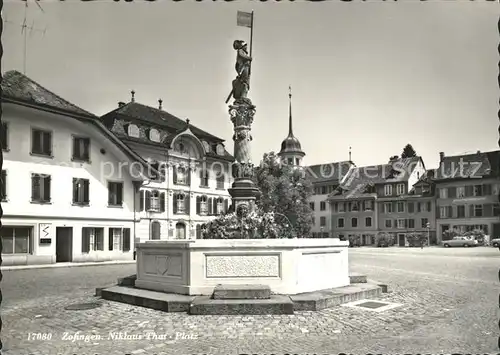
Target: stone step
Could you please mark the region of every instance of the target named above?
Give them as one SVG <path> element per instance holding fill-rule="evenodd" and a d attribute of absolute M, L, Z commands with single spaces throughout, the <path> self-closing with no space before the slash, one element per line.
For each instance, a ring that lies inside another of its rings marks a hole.
<path fill-rule="evenodd" d="M 367 283 L 367 276 L 365 275 L 354 273 L 349 274 L 350 282 L 352 284 Z"/>
<path fill-rule="evenodd" d="M 190 306 L 189 310 L 189 314 L 194 315 L 249 315 L 292 314 L 294 313 L 294 305 L 289 296 L 273 295 L 268 299 L 240 299 L 236 300 L 222 299 L 213 299 L 207 296 L 202 296 L 196 297 Z"/>
<path fill-rule="evenodd" d="M 382 289 L 378 284 L 363 283 L 347 286 L 333 289 L 306 293 L 295 295 L 291 295 L 290 297 L 294 304 L 295 311 L 318 311 L 327 308 L 337 306 L 341 304 L 364 299 L 371 299 L 382 296 Z"/>
<path fill-rule="evenodd" d="M 152 291 L 128 287 L 116 286 L 100 290 L 101 297 L 104 299 L 153 309 L 168 312 L 186 312 L 189 310 L 189 306 L 195 297 L 193 296 L 182 295 Z"/>
<path fill-rule="evenodd" d="M 213 299 L 223 299 L 227 300 L 231 299 L 235 299 L 239 300 L 244 299 L 270 299 L 271 295 L 271 291 L 269 286 L 265 285 L 225 285 L 221 284 L 216 286 L 213 293 Z"/>

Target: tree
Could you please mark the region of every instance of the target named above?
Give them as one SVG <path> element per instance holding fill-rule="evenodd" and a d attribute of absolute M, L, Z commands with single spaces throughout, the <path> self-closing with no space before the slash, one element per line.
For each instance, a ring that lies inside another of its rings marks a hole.
<path fill-rule="evenodd" d="M 308 201 L 309 198 L 312 194 L 312 184 L 302 168 L 285 165 L 280 163 L 280 158 L 273 152 L 264 154 L 261 165 L 255 168 L 254 181 L 262 195 L 256 205 L 264 212 L 272 212 L 286 216 L 285 220 L 290 222 L 293 228 L 295 236 L 300 237 L 309 237 L 312 224 L 312 218 L 313 214 Z"/>
<path fill-rule="evenodd" d="M 401 153 L 401 158 L 405 158 L 416 157 L 417 155 L 416 151 L 414 149 L 411 144 L 407 144 L 404 148 L 402 154 Z"/>

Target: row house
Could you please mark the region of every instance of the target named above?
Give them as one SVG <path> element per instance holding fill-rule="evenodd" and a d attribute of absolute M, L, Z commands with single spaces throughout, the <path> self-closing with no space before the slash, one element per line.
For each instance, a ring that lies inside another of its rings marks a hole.
<path fill-rule="evenodd" d="M 437 219 L 438 239 L 447 238 L 446 230 L 455 230 L 460 233 L 480 229 L 493 238 L 500 237 L 500 207 L 498 200 L 500 185 L 499 163 L 500 151 L 480 152 L 472 154 L 450 156 L 440 153 L 440 163 L 434 178 L 437 191 L 437 198 L 436 203 L 438 210 Z"/>
<path fill-rule="evenodd" d="M 4 74 L 2 84 L 2 101 L 3 113 L 0 139 L 4 156 L 1 190 L 3 214 L 1 230 L 3 265 L 17 265 L 133 259 L 133 235 L 136 221 L 137 187 L 150 178 L 147 172 L 152 172 L 146 161 L 135 153 L 108 130 L 96 116 L 68 102 L 17 71 L 10 71 Z"/>
<path fill-rule="evenodd" d="M 398 245 L 406 245 L 406 235 L 411 232 L 419 230 L 423 219 L 427 217 L 427 210 L 433 208 L 424 201 L 420 201 L 421 195 L 414 195 L 412 188 L 425 174 L 425 167 L 420 157 L 402 159 L 397 157 L 392 157 L 388 164 L 356 168 L 352 169 L 341 185 L 328 198 L 332 207 L 332 223 L 331 227 L 334 231 L 334 236 L 343 239 L 358 236 L 362 245 L 371 245 L 375 243 L 377 234 L 381 232 L 390 233 L 396 237 Z"/>
<path fill-rule="evenodd" d="M 234 159 L 225 148 L 223 140 L 192 125 L 189 120 L 182 120 L 164 110 L 160 99 L 157 108 L 137 103 L 133 92 L 129 103 L 120 102 L 117 108 L 101 117 L 103 124 L 125 144 L 160 173 L 156 178 L 146 182 L 140 188 L 140 201 L 139 215 L 140 219 L 135 235 L 136 242 L 158 239 L 188 239 L 201 238 L 203 225 L 218 215 L 227 212 L 231 203 L 228 188 L 232 182 L 230 168 Z"/>
<path fill-rule="evenodd" d="M 332 237 L 334 229 L 331 226 L 331 209 L 327 198 L 339 185 L 354 165 L 351 161 L 344 161 L 308 166 L 305 168 L 306 174 L 311 181 L 313 188 L 313 193 L 309 200 L 309 204 L 313 214 L 313 223 L 311 231 L 313 237 L 325 238 Z"/>

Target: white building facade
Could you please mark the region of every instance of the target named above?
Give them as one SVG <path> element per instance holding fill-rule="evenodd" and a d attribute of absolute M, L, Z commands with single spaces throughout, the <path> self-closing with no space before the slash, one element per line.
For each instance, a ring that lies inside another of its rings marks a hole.
<path fill-rule="evenodd" d="M 4 158 L 2 173 L 2 191 L 3 225 L 0 231 L 3 244 L 3 265 L 45 264 L 59 262 L 83 262 L 133 259 L 134 242 L 133 237 L 139 216 L 138 207 L 140 202 L 138 188 L 146 178 L 147 164 L 107 130 L 95 116 L 65 101 L 18 72 L 12 71 L 4 74 L 3 89 L 2 145 Z"/>

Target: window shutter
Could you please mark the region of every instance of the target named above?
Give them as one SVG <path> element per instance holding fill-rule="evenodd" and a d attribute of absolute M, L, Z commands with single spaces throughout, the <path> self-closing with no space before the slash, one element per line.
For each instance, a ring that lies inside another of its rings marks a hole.
<path fill-rule="evenodd" d="M 89 202 L 89 180 L 84 180 L 83 182 L 84 194 L 83 199 L 84 197 L 84 203 L 88 204 Z"/>
<path fill-rule="evenodd" d="M 90 138 L 89 140 L 88 138 L 84 140 L 84 158 L 85 160 L 89 160 L 90 158 Z"/>
<path fill-rule="evenodd" d="M 173 166 L 173 170 L 172 168 L 173 174 L 173 183 L 176 184 L 177 184 L 177 171 L 178 167 L 177 166 Z"/>
<path fill-rule="evenodd" d="M 470 204 L 472 205 L 469 205 L 469 217 L 474 217 L 474 205 Z"/>
<path fill-rule="evenodd" d="M 230 200 L 226 199 L 224 201 L 224 211 L 226 214 L 229 209 L 229 201 Z"/>
<path fill-rule="evenodd" d="M 469 185 L 470 186 L 465 186 L 465 196 L 468 197 L 472 197 L 473 195 L 473 186 Z"/>
<path fill-rule="evenodd" d="M 145 192 L 145 207 L 146 211 L 150 210 L 151 206 L 151 191 L 147 190 Z"/>
<path fill-rule="evenodd" d="M 450 217 L 453 218 L 457 218 L 458 214 L 458 211 L 457 206 L 450 206 L 451 213 Z"/>
<path fill-rule="evenodd" d="M 485 204 L 483 208 L 484 208 L 484 216 L 487 217 L 492 217 L 493 215 L 493 204 Z"/>
<path fill-rule="evenodd" d="M 78 200 L 78 180 L 77 178 L 73 178 L 73 203 L 77 202 Z"/>
<path fill-rule="evenodd" d="M 118 183 L 117 186 L 117 203 L 118 205 L 122 205 L 123 201 L 123 183 Z"/>
<path fill-rule="evenodd" d="M 33 174 L 32 177 L 32 200 L 35 201 L 39 200 L 40 198 L 40 176 L 35 174 Z"/>
<path fill-rule="evenodd" d="M 130 251 L 130 228 L 124 228 L 123 231 L 123 244 L 122 249 L 125 253 L 126 252 Z"/>
<path fill-rule="evenodd" d="M 2 170 L 1 181 L 1 196 L 0 196 L 2 200 L 6 199 L 7 195 L 7 174 L 6 170 Z"/>
<path fill-rule="evenodd" d="M 212 202 L 213 202 L 213 205 L 212 210 L 214 215 L 218 214 L 217 213 L 217 198 L 214 198 Z"/>
<path fill-rule="evenodd" d="M 108 237 L 108 243 L 109 251 L 113 251 L 113 228 L 109 228 Z"/>
<path fill-rule="evenodd" d="M 40 134 L 38 131 L 34 130 L 32 132 L 32 152 L 35 153 L 40 153 L 41 147 L 41 139 Z"/>
<path fill-rule="evenodd" d="M 44 186 L 44 201 L 50 201 L 51 197 L 51 190 L 50 192 L 51 186 L 51 176 L 46 175 L 43 180 Z"/>
<path fill-rule="evenodd" d="M 492 195 L 492 185 L 490 184 L 484 184 L 483 187 L 483 195 L 486 196 Z"/>
<path fill-rule="evenodd" d="M 414 213 L 414 203 L 412 202 L 408 202 L 408 213 Z"/>
<path fill-rule="evenodd" d="M 73 138 L 73 159 L 80 157 L 80 147 L 78 138 L 74 137 Z"/>
<path fill-rule="evenodd" d="M 189 215 L 190 215 L 190 195 L 189 193 L 185 195 L 184 199 L 185 213 Z"/>
<path fill-rule="evenodd" d="M 112 205 L 114 203 L 113 198 L 115 192 L 113 190 L 114 184 L 110 182 L 108 182 L 108 205 Z"/>
<path fill-rule="evenodd" d="M 432 208 L 431 202 L 429 201 L 426 202 L 427 206 L 427 211 L 430 212 L 431 212 Z"/>
<path fill-rule="evenodd" d="M 165 212 L 165 192 L 161 192 L 163 193 L 160 193 L 160 212 Z"/>
<path fill-rule="evenodd" d="M 178 210 L 178 195 L 179 194 L 175 193 L 173 195 L 173 213 L 176 214 L 177 214 Z"/>
<path fill-rule="evenodd" d="M 48 154 L 51 155 L 51 133 L 49 132 L 44 132 L 43 135 L 43 152 Z"/>
<path fill-rule="evenodd" d="M 199 216 L 201 210 L 200 206 L 201 200 L 200 196 L 197 196 L 196 199 L 196 212 Z"/>
<path fill-rule="evenodd" d="M 421 202 L 417 202 L 417 212 L 421 212 Z"/>
<path fill-rule="evenodd" d="M 213 208 L 212 199 L 211 197 L 207 199 L 208 215 L 212 215 L 213 213 Z"/>
<path fill-rule="evenodd" d="M 145 192 L 146 191 L 143 190 L 139 191 L 139 195 L 140 203 L 139 211 L 143 211 L 144 209 L 144 202 L 145 204 L 144 198 Z"/>
<path fill-rule="evenodd" d="M 456 187 L 449 187 L 448 190 L 448 198 L 456 198 L 457 194 L 457 190 Z"/>

